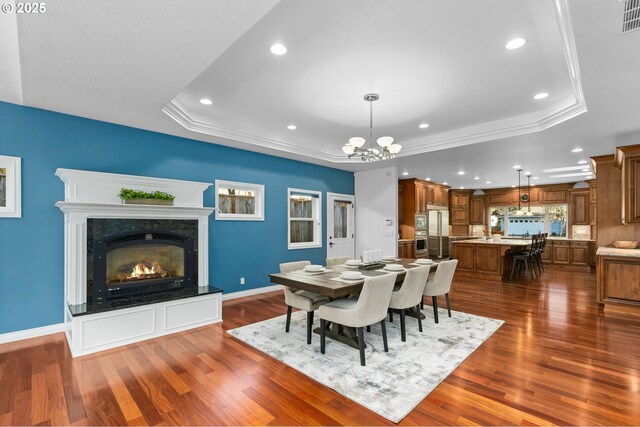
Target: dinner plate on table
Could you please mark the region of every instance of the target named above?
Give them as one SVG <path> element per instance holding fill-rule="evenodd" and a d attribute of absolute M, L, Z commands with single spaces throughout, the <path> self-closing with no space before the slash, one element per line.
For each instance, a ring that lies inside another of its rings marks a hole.
<path fill-rule="evenodd" d="M 415 263 L 417 264 L 424 265 L 430 265 L 434 263 L 433 260 L 429 259 L 416 259 Z"/>
<path fill-rule="evenodd" d="M 345 271 L 340 274 L 340 278 L 342 279 L 349 280 L 360 280 L 364 278 L 364 276 L 361 272 L 357 271 Z"/>
<path fill-rule="evenodd" d="M 392 272 L 400 272 L 405 270 L 403 266 L 400 264 L 389 264 L 383 267 L 384 270 Z"/>

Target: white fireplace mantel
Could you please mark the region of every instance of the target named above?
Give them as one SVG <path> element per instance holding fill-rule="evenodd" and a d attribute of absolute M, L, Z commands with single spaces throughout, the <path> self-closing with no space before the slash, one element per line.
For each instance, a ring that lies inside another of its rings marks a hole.
<path fill-rule="evenodd" d="M 164 318 L 167 311 L 166 303 L 114 311 L 109 314 L 89 315 L 74 318 L 66 305 L 78 305 L 87 303 L 86 285 L 87 281 L 87 218 L 155 219 L 198 220 L 198 287 L 209 287 L 208 219 L 214 208 L 204 208 L 204 191 L 213 184 L 178 180 L 65 169 L 58 169 L 55 174 L 65 183 L 65 200 L 57 202 L 56 206 L 64 213 L 65 265 L 65 321 L 67 325 L 67 336 L 73 356 L 85 354 L 186 328 L 199 326 L 221 320 L 219 294 L 204 298 L 192 298 L 197 301 L 173 304 L 181 310 L 177 318 L 191 319 L 184 327 L 165 328 L 157 322 L 159 318 Z M 99 325 L 102 318 L 120 316 L 124 322 L 126 316 L 144 316 L 150 309 L 153 313 L 149 315 L 156 320 L 150 321 L 149 332 L 139 334 L 134 337 L 114 331 L 108 326 L 97 328 L 97 342 L 95 332 L 90 340 L 83 334 L 88 324 Z M 173 206 L 137 205 L 123 204 L 118 195 L 122 187 L 147 192 L 162 191 L 175 196 Z M 203 316 L 192 317 L 201 311 Z M 84 347 L 90 342 L 94 343 L 89 347 Z M 213 312 L 218 313 L 212 317 Z"/>

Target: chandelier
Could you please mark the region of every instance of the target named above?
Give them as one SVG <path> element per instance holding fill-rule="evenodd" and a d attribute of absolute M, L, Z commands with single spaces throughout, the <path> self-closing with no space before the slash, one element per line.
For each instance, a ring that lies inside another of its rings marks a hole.
<path fill-rule="evenodd" d="M 395 158 L 402 148 L 401 145 L 393 143 L 394 139 L 390 136 L 383 136 L 377 139 L 377 143 L 380 148 L 375 148 L 373 142 L 373 115 L 372 110 L 373 106 L 373 102 L 379 100 L 379 95 L 374 93 L 369 93 L 364 96 L 364 100 L 370 103 L 370 124 L 369 147 L 363 148 L 366 142 L 365 138 L 359 137 L 353 137 L 342 147 L 342 151 L 350 158 L 355 157 L 360 157 L 363 161 L 372 162 L 380 160 L 386 160 Z"/>

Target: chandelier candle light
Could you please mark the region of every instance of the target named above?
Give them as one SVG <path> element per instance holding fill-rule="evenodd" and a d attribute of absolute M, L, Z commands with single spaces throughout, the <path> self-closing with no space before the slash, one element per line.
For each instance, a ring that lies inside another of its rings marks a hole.
<path fill-rule="evenodd" d="M 365 138 L 359 137 L 353 137 L 349 139 L 349 142 L 342 147 L 343 152 L 350 158 L 355 157 L 360 157 L 363 161 L 372 162 L 380 160 L 394 159 L 403 147 L 401 145 L 393 143 L 394 139 L 390 136 L 383 136 L 377 139 L 377 143 L 381 149 L 374 148 L 373 141 L 373 115 L 372 110 L 373 106 L 373 102 L 379 100 L 379 95 L 374 93 L 364 95 L 364 100 L 370 103 L 370 124 L 369 147 L 363 148 L 366 142 Z"/>

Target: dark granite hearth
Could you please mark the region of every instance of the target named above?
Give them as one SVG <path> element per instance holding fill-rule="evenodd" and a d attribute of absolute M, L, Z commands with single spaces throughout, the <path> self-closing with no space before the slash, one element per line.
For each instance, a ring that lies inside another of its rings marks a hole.
<path fill-rule="evenodd" d="M 155 293 L 144 295 L 137 295 L 121 300 L 115 300 L 107 301 L 101 304 L 95 304 L 88 307 L 87 304 L 68 305 L 72 316 L 79 316 L 104 312 L 120 309 L 146 305 L 154 303 L 183 299 L 223 292 L 223 290 L 212 286 L 200 287 L 193 289 L 187 289 L 173 290 L 160 293 Z"/>

